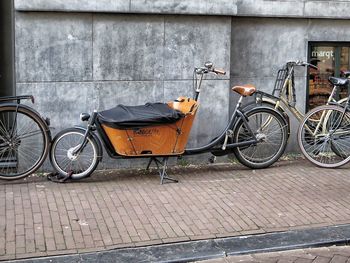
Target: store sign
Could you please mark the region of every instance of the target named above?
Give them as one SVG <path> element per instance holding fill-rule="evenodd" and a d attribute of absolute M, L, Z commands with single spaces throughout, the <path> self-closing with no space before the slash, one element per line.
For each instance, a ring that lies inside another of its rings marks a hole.
<path fill-rule="evenodd" d="M 316 51 L 312 51 L 312 57 L 319 57 L 317 58 L 325 57 L 329 59 L 334 57 L 334 53 L 333 49 L 332 51 L 320 51 L 314 50 Z"/>

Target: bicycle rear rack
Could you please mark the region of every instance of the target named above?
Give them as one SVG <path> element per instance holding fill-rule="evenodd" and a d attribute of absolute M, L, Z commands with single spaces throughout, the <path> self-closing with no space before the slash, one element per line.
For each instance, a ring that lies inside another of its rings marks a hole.
<path fill-rule="evenodd" d="M 288 73 L 288 69 L 285 67 L 279 70 L 278 71 L 273 90 L 272 95 L 275 96 L 279 97 L 281 92 L 286 78 Z"/>
<path fill-rule="evenodd" d="M 25 95 L 21 96 L 8 96 L 0 97 L 0 103 L 2 102 L 17 101 L 18 105 L 19 104 L 21 100 L 31 100 L 32 103 L 34 103 L 34 97 L 31 95 Z"/>

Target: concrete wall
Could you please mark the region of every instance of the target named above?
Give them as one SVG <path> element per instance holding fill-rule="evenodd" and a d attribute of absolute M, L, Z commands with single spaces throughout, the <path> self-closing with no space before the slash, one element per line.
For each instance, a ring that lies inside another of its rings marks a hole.
<path fill-rule="evenodd" d="M 16 9 L 23 11 L 41 11 L 88 12 L 99 12 L 122 13 L 137 13 L 160 14 L 175 14 L 198 15 L 237 15 L 237 9 L 236 0 L 203 0 L 199 1 L 193 0 L 53 0 L 49 1 L 45 0 L 15 0 Z"/>
<path fill-rule="evenodd" d="M 102 110 L 110 108 L 118 104 L 134 105 L 149 102 L 173 100 L 182 95 L 192 96 L 192 75 L 194 66 L 202 66 L 206 60 L 214 61 L 217 66 L 230 71 L 230 51 L 231 19 L 227 17 L 131 15 L 79 13 L 17 12 L 16 17 L 16 73 L 18 94 L 33 94 L 36 98 L 35 108 L 44 115 L 50 117 L 54 133 L 62 129 L 79 123 L 79 113 L 90 112 L 94 109 Z M 201 106 L 192 134 L 190 145 L 198 146 L 207 142 L 223 129 L 228 118 L 229 104 L 229 75 L 222 77 L 211 75 L 204 83 L 200 100 Z"/>
<path fill-rule="evenodd" d="M 148 102 L 171 100 L 180 95 L 190 96 L 192 92 L 192 71 L 194 66 L 198 66 L 209 60 L 228 71 L 231 75 L 224 77 L 212 77 L 204 83 L 200 111 L 191 135 L 190 146 L 199 146 L 217 134 L 226 123 L 229 111 L 235 104 L 237 97 L 228 89 L 232 85 L 250 83 L 265 91 L 272 91 L 276 71 L 288 60 L 307 59 L 308 41 L 350 41 L 349 24 L 350 13 L 346 11 L 350 5 L 350 1 L 270 0 L 220 0 L 216 1 L 176 0 L 131 0 L 127 1 L 107 0 L 51 0 L 15 0 L 16 16 L 16 85 L 18 94 L 34 94 L 37 99 L 36 108 L 51 119 L 54 132 L 78 123 L 79 112 L 90 112 L 94 109 L 103 110 L 120 103 L 132 105 Z M 297 74 L 298 106 L 303 110 L 305 102 L 306 72 L 301 70 Z M 292 135 L 290 150 L 296 151 L 295 135 Z M 107 157 L 105 167 L 116 166 Z M 293 130 L 297 127 L 294 119 Z"/>
<path fill-rule="evenodd" d="M 214 0 L 149 0 L 53 0 L 49 1 L 45 0 L 15 0 L 16 9 L 23 11 L 38 11 L 91 12 L 139 13 L 156 14 L 180 14 L 203 15 L 249 16 L 260 17 L 287 17 L 310 18 L 333 18 L 346 19 L 350 18 L 350 12 L 348 12 L 350 5 L 350 1 L 346 0 Z"/>
<path fill-rule="evenodd" d="M 258 89 L 271 93 L 273 89 L 276 76 L 278 69 L 282 67 L 285 62 L 291 60 L 302 60 L 307 61 L 308 53 L 308 41 L 331 41 L 350 42 L 350 20 L 301 19 L 259 18 L 232 18 L 231 65 L 231 85 L 250 83 L 256 85 Z M 296 72 L 297 106 L 303 113 L 305 110 L 306 82 L 306 70 L 302 68 Z M 296 140 L 296 130 L 298 126 L 296 119 L 292 118 L 292 124 L 293 132 L 291 139 L 289 150 L 294 151 L 299 150 Z M 237 98 L 231 93 L 231 110 Z"/>

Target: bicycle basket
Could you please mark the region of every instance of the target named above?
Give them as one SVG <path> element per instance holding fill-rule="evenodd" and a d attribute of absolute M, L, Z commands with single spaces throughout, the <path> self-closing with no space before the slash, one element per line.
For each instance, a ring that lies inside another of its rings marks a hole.
<path fill-rule="evenodd" d="M 288 71 L 287 67 L 283 67 L 282 69 L 278 70 L 278 71 L 274 87 L 272 94 L 274 96 L 280 97 L 279 96 L 284 84 L 284 82 L 287 76 L 288 72 Z"/>

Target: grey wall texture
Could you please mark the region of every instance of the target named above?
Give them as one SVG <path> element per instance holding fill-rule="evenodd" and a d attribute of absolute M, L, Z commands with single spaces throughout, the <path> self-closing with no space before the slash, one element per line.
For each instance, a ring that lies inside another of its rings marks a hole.
<path fill-rule="evenodd" d="M 231 85 L 238 83 L 250 83 L 256 85 L 257 88 L 266 92 L 272 92 L 278 69 L 281 68 L 286 61 L 295 60 L 302 60 L 306 61 L 308 56 L 308 45 L 309 41 L 350 42 L 350 20 L 299 19 L 263 18 L 232 18 L 231 65 Z M 306 69 L 301 68 L 296 71 L 297 106 L 303 113 L 305 110 L 306 84 Z M 289 148 L 290 152 L 299 150 L 296 138 L 296 130 L 298 127 L 297 119 L 291 118 L 292 122 L 292 135 L 290 139 Z M 231 95 L 231 109 L 236 100 L 235 96 Z"/>
<path fill-rule="evenodd" d="M 15 0 L 15 48 L 16 82 L 17 94 L 32 94 L 37 98 L 35 108 L 44 115 L 51 118 L 55 133 L 62 129 L 79 123 L 78 117 L 81 112 L 90 112 L 94 109 L 103 110 L 119 104 L 135 105 L 149 102 L 173 100 L 181 95 L 192 96 L 192 67 L 203 65 L 208 59 L 231 73 L 224 77 L 211 76 L 204 82 L 200 110 L 191 134 L 189 146 L 199 146 L 214 137 L 225 125 L 238 97 L 229 90 L 232 85 L 250 83 L 265 91 L 272 91 L 277 70 L 288 60 L 307 59 L 308 41 L 350 41 L 350 13 L 345 11 L 350 7 L 350 1 L 270 0 L 221 0 L 217 1 L 173 0 L 130 0 L 126 1 L 108 0 L 51 0 Z M 298 106 L 303 110 L 305 105 L 306 71 L 297 71 Z M 138 162 L 115 162 L 106 157 L 102 167 L 111 167 L 141 164 Z M 294 133 L 288 150 L 298 151 Z M 293 131 L 298 126 L 293 119 Z"/>
<path fill-rule="evenodd" d="M 230 70 L 230 53 L 231 19 L 226 17 L 123 15 L 67 13 L 26 12 L 16 14 L 16 62 L 17 94 L 33 94 L 36 98 L 35 108 L 50 119 L 55 132 L 79 123 L 79 113 L 90 112 L 94 109 L 101 110 L 111 108 L 118 104 L 135 105 L 150 102 L 173 100 L 180 96 L 192 96 L 192 75 L 194 66 L 202 66 L 206 60 L 214 61 L 217 66 Z M 214 137 L 227 122 L 229 109 L 229 76 L 219 77 L 211 75 L 204 83 L 200 99 L 201 107 L 191 134 L 190 146 L 203 144 Z"/>

